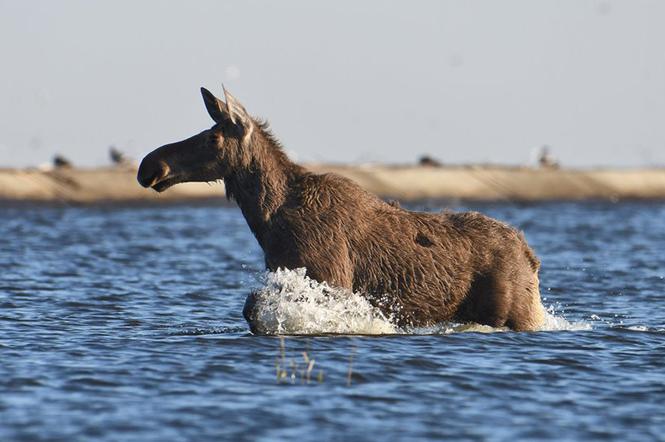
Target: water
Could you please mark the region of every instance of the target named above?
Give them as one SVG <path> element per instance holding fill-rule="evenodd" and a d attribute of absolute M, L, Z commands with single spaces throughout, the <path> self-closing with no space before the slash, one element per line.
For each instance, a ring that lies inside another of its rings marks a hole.
<path fill-rule="evenodd" d="M 664 440 L 665 433 L 665 203 L 561 203 L 531 205 L 495 204 L 471 207 L 521 227 L 542 260 L 541 285 L 545 303 L 554 313 L 548 332 L 520 333 L 453 324 L 406 332 L 394 329 L 357 301 L 350 308 L 331 301 L 323 308 L 286 302 L 277 306 L 292 322 L 277 322 L 301 332 L 392 333 L 366 336 L 251 336 L 240 312 L 248 290 L 261 285 L 262 256 L 237 208 L 210 206 L 48 208 L 44 207 L 0 207 L 0 440 L 267 440 L 297 438 L 305 440 L 457 440 L 570 439 Z M 293 272 L 268 276 L 267 290 L 287 286 L 316 296 L 322 289 Z M 309 372 L 303 353 L 315 361 Z"/>

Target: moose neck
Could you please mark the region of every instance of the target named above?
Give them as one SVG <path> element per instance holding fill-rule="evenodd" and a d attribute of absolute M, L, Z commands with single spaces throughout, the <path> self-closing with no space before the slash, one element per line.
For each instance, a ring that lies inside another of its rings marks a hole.
<path fill-rule="evenodd" d="M 251 138 L 251 154 L 242 165 L 236 167 L 229 171 L 224 179 L 227 195 L 236 201 L 260 245 L 264 246 L 264 238 L 269 229 L 272 218 L 279 208 L 286 202 L 291 187 L 304 172 L 303 168 L 290 161 L 279 144 L 263 126 L 259 124 Z"/>

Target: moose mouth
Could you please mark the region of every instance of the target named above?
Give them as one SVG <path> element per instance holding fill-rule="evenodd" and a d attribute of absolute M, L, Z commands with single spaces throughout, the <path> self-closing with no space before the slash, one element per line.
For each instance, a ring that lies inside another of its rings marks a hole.
<path fill-rule="evenodd" d="M 174 185 L 179 183 L 179 180 L 175 177 L 166 177 L 152 184 L 150 187 L 154 190 L 160 193 L 164 191 Z"/>
<path fill-rule="evenodd" d="M 137 178 L 139 182 L 142 186 L 146 188 L 150 188 L 160 193 L 164 191 L 170 187 L 181 182 L 178 176 L 173 175 L 169 175 L 168 172 L 166 173 L 161 172 L 150 175 L 142 173 L 141 174 L 142 170 L 140 168 Z"/>

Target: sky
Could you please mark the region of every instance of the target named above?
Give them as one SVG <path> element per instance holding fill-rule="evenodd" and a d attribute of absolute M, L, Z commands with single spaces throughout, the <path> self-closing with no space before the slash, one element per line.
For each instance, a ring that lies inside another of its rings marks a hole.
<path fill-rule="evenodd" d="M 563 164 L 576 167 L 665 165 L 665 1 L 609 0 L 310 1 L 306 0 L 260 1 L 18 1 L 0 0 L 0 167 L 34 166 L 48 162 L 58 152 L 80 166 L 106 165 L 110 144 L 138 159 L 158 146 L 189 137 L 212 125 L 198 91 L 202 85 L 221 96 L 222 82 L 254 116 L 268 119 L 292 159 L 304 162 L 361 162 L 412 163 L 426 153 L 446 163 L 473 163 L 530 164 L 540 146 L 547 144 Z"/>

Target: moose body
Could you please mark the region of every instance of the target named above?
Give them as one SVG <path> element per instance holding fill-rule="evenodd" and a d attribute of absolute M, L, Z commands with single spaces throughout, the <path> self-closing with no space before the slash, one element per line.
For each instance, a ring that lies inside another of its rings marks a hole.
<path fill-rule="evenodd" d="M 306 268 L 308 276 L 318 281 L 360 293 L 400 326 L 425 326 L 448 320 L 469 321 L 495 326 L 506 326 L 516 330 L 534 330 L 543 324 L 544 314 L 538 287 L 538 260 L 519 232 L 505 224 L 475 212 L 434 214 L 409 211 L 385 202 L 348 179 L 334 174 L 314 174 L 289 160 L 265 124 L 254 120 L 226 90 L 226 104 L 202 88 L 205 105 L 216 124 L 212 128 L 184 141 L 160 147 L 145 157 L 138 171 L 138 180 L 144 186 L 161 191 L 179 182 L 224 180 L 228 197 L 236 201 L 264 252 L 266 265 L 269 270 Z M 243 313 L 254 331 L 254 298 L 250 295 Z"/>

